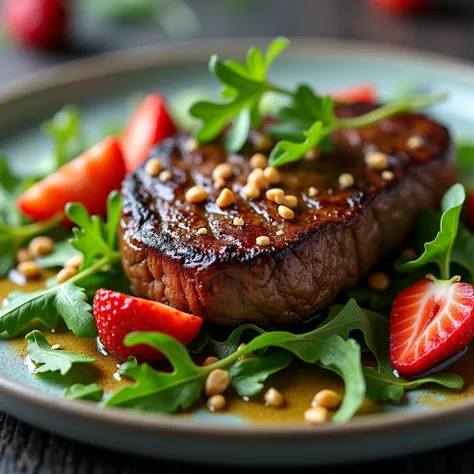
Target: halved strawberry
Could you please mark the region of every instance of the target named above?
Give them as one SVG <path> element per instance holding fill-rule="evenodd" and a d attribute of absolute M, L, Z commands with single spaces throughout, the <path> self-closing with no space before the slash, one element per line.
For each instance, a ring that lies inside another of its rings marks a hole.
<path fill-rule="evenodd" d="M 185 345 L 189 344 L 199 334 L 203 319 L 180 311 L 160 303 L 143 299 L 104 289 L 99 289 L 94 297 L 93 311 L 101 341 L 105 348 L 112 354 L 121 360 L 125 360 L 131 355 L 136 357 L 139 361 L 152 363 L 163 359 L 162 355 L 157 351 L 146 345 L 139 345 L 128 347 L 123 344 L 124 336 L 135 331 L 155 331 L 164 333 L 175 338 Z"/>
<path fill-rule="evenodd" d="M 392 365 L 403 376 L 413 376 L 426 372 L 460 351 L 474 338 L 474 287 L 467 283 L 460 283 L 458 277 L 448 281 L 434 281 L 427 279 L 419 281 L 407 289 L 398 294 L 393 305 L 390 318 L 390 357 Z"/>
<path fill-rule="evenodd" d="M 138 109 L 133 115 L 122 136 L 121 143 L 125 161 L 127 173 L 131 173 L 145 161 L 152 147 L 167 138 L 175 134 L 177 130 L 175 125 L 168 112 L 164 98 L 159 94 L 153 93 L 148 95 Z"/>

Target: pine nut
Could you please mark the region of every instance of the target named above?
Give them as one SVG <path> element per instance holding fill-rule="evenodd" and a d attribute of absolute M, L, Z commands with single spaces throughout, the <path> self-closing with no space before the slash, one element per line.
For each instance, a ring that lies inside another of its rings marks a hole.
<path fill-rule="evenodd" d="M 160 161 L 156 158 L 152 158 L 146 163 L 145 168 L 145 173 L 152 177 L 154 177 L 158 176 L 162 169 L 162 167 Z"/>
<path fill-rule="evenodd" d="M 232 168 L 229 164 L 225 163 L 223 163 L 216 166 L 216 167 L 213 171 L 212 176 L 214 180 L 221 179 L 221 180 L 225 180 L 229 179 L 233 176 L 233 172 Z"/>
<path fill-rule="evenodd" d="M 33 280 L 39 278 L 41 275 L 41 270 L 39 266 L 36 262 L 32 261 L 26 261 L 24 262 L 20 262 L 17 267 L 17 271 L 22 275 L 28 280 Z"/>
<path fill-rule="evenodd" d="M 247 184 L 243 189 L 242 191 L 245 196 L 250 199 L 255 199 L 259 198 L 261 192 L 259 188 L 252 184 Z"/>
<path fill-rule="evenodd" d="M 55 246 L 54 242 L 50 237 L 44 236 L 40 236 L 33 239 L 30 243 L 28 247 L 28 251 L 35 257 L 49 255 L 53 251 Z"/>
<path fill-rule="evenodd" d="M 283 189 L 277 188 L 272 188 L 267 191 L 266 192 L 266 198 L 274 203 L 277 196 L 284 196 L 284 192 Z"/>
<path fill-rule="evenodd" d="M 319 407 L 313 407 L 306 410 L 304 414 L 304 418 L 306 423 L 313 424 L 321 424 L 326 422 L 330 419 L 330 415 L 329 411 L 325 408 L 317 406 Z"/>
<path fill-rule="evenodd" d="M 314 187 L 310 187 L 308 190 L 308 193 L 309 197 L 314 197 L 318 195 L 319 194 L 319 190 L 318 189 Z"/>
<path fill-rule="evenodd" d="M 424 139 L 421 137 L 416 135 L 409 138 L 407 144 L 409 149 L 413 150 L 417 150 L 423 147 L 424 143 Z"/>
<path fill-rule="evenodd" d="M 295 215 L 294 211 L 287 207 L 282 205 L 281 204 L 278 208 L 278 212 L 281 217 L 288 220 L 294 219 Z"/>
<path fill-rule="evenodd" d="M 248 359 L 253 357 L 253 353 L 249 353 L 244 355 L 243 354 L 240 358 L 239 356 L 239 360 L 243 360 Z M 248 344 L 242 343 L 238 346 L 237 351 L 240 351 L 244 349 L 247 345 Z"/>
<path fill-rule="evenodd" d="M 333 390 L 325 389 L 320 391 L 314 396 L 312 404 L 313 407 L 319 406 L 324 408 L 331 409 L 335 409 L 341 404 L 342 400 L 342 396 Z"/>
<path fill-rule="evenodd" d="M 170 181 L 173 177 L 172 173 L 168 170 L 164 170 L 159 174 L 159 178 L 161 182 L 166 182 Z"/>
<path fill-rule="evenodd" d="M 265 405 L 268 406 L 275 408 L 283 408 L 285 405 L 285 401 L 281 393 L 274 388 L 270 388 L 265 394 L 264 397 Z"/>
<path fill-rule="evenodd" d="M 261 153 L 256 153 L 251 157 L 250 162 L 250 167 L 253 169 L 262 169 L 262 170 L 268 166 L 268 161 L 267 156 Z"/>
<path fill-rule="evenodd" d="M 81 254 L 71 257 L 66 263 L 65 266 L 74 268 L 79 269 L 83 263 L 84 259 L 83 255 Z"/>
<path fill-rule="evenodd" d="M 189 153 L 193 152 L 198 150 L 199 146 L 199 144 L 196 139 L 192 138 L 189 138 L 186 142 L 184 146 L 185 151 L 186 151 Z"/>
<path fill-rule="evenodd" d="M 355 180 L 354 179 L 353 175 L 348 173 L 344 173 L 340 175 L 338 180 L 339 184 L 342 188 L 348 188 L 354 185 Z"/>
<path fill-rule="evenodd" d="M 298 206 L 298 199 L 297 197 L 293 195 L 289 195 L 279 196 L 278 195 L 275 197 L 275 201 L 277 204 L 285 206 L 291 209 L 296 209 Z"/>
<path fill-rule="evenodd" d="M 276 168 L 270 167 L 268 167 L 264 169 L 264 176 L 270 184 L 275 184 L 279 183 L 281 179 L 280 174 L 280 173 Z"/>
<path fill-rule="evenodd" d="M 252 140 L 252 142 L 256 150 L 260 152 L 265 151 L 267 151 L 271 149 L 273 143 L 271 138 L 264 134 L 260 133 L 256 133 Z"/>
<path fill-rule="evenodd" d="M 284 231 L 282 230 L 278 230 L 276 233 L 277 236 L 282 236 L 284 233 Z"/>
<path fill-rule="evenodd" d="M 270 245 L 270 238 L 267 236 L 258 236 L 256 240 L 257 245 L 262 246 L 266 246 Z"/>
<path fill-rule="evenodd" d="M 233 220 L 233 225 L 238 226 L 242 226 L 244 225 L 244 221 L 243 219 L 239 217 L 235 217 Z"/>
<path fill-rule="evenodd" d="M 372 289 L 376 291 L 383 291 L 387 289 L 390 283 L 390 281 L 387 275 L 383 273 L 379 272 L 380 273 L 375 273 L 368 278 L 368 286 Z"/>
<path fill-rule="evenodd" d="M 215 412 L 224 410 L 226 406 L 226 400 L 224 396 L 220 394 L 216 394 L 218 395 L 214 395 L 209 398 L 207 404 L 208 408 L 211 412 Z"/>
<path fill-rule="evenodd" d="M 200 228 L 197 232 L 198 235 L 206 235 L 208 234 L 208 230 L 205 228 Z"/>
<path fill-rule="evenodd" d="M 248 184 L 252 184 L 256 186 L 258 188 L 262 190 L 262 189 L 266 189 L 269 185 L 269 181 L 265 178 L 263 170 L 259 168 L 256 168 L 249 174 L 247 182 Z"/>
<path fill-rule="evenodd" d="M 393 180 L 394 178 L 394 173 L 392 171 L 386 170 L 384 171 L 383 171 L 381 175 L 384 180 L 389 181 Z"/>
<path fill-rule="evenodd" d="M 62 347 L 58 344 L 55 344 L 51 346 L 51 349 L 54 350 L 60 350 L 61 348 Z"/>
<path fill-rule="evenodd" d="M 315 160 L 320 157 L 320 152 L 319 148 L 315 148 L 311 150 L 304 155 L 304 160 L 309 161 Z"/>
<path fill-rule="evenodd" d="M 56 276 L 56 281 L 59 285 L 60 284 L 65 282 L 77 274 L 77 269 L 76 269 L 72 267 L 64 267 Z"/>
<path fill-rule="evenodd" d="M 374 152 L 370 152 L 366 153 L 365 158 L 365 163 L 371 168 L 378 170 L 383 170 L 387 168 L 389 163 L 389 159 L 387 154 L 380 152 L 376 151 Z"/>
<path fill-rule="evenodd" d="M 185 195 L 185 199 L 189 202 L 197 204 L 200 203 L 204 202 L 207 198 L 207 192 L 204 187 L 200 186 L 194 186 L 192 187 L 186 191 Z"/>
<path fill-rule="evenodd" d="M 216 369 L 211 372 L 207 378 L 205 385 L 205 393 L 209 396 L 220 394 L 224 392 L 228 387 L 230 383 L 230 377 L 229 372 L 221 369 Z"/>
<path fill-rule="evenodd" d="M 16 259 L 18 263 L 26 262 L 34 260 L 34 259 L 33 255 L 29 252 L 29 250 L 23 248 L 18 250 L 16 255 Z"/>
<path fill-rule="evenodd" d="M 203 363 L 202 366 L 206 366 L 211 365 L 219 361 L 220 360 L 216 357 L 214 356 L 210 356 L 206 358 Z"/>
<path fill-rule="evenodd" d="M 221 207 L 227 207 L 233 203 L 235 198 L 233 193 L 230 189 L 226 188 L 224 188 L 220 193 L 216 201 L 217 206 Z"/>

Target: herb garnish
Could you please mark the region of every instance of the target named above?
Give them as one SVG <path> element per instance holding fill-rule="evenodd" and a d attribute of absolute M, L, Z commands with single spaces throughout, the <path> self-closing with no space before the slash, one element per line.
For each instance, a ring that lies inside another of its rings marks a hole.
<path fill-rule="evenodd" d="M 72 399 L 78 399 L 94 401 L 101 401 L 103 394 L 103 389 L 94 383 L 86 385 L 77 383 L 65 389 L 64 390 L 61 395 L 63 398 Z"/>
<path fill-rule="evenodd" d="M 80 272 L 64 283 L 54 285 L 33 293 L 14 292 L 7 297 L 8 305 L 0 309 L 0 334 L 5 333 L 10 337 L 17 335 L 34 319 L 39 318 L 49 329 L 56 326 L 58 313 L 64 320 L 68 328 L 77 336 L 83 338 L 94 338 L 97 334 L 94 318 L 91 313 L 92 308 L 87 302 L 86 290 L 91 287 L 96 288 L 94 279 L 101 275 L 107 267 L 118 264 L 120 260 L 117 238 L 118 223 L 121 211 L 121 200 L 118 192 L 112 192 L 108 200 L 108 219 L 106 223 L 98 216 L 90 217 L 86 209 L 80 204 L 68 204 L 66 211 L 68 218 L 81 227 L 73 229 L 74 236 L 70 242 L 73 247 L 84 254 L 84 262 Z"/>
<path fill-rule="evenodd" d="M 61 375 L 65 375 L 72 369 L 73 364 L 82 363 L 94 363 L 95 359 L 68 351 L 59 349 L 55 350 L 47 341 L 43 334 L 38 330 L 34 330 L 26 335 L 25 339 L 28 341 L 28 353 L 30 358 L 36 366 L 35 373 L 54 372 L 59 371 Z"/>
<path fill-rule="evenodd" d="M 270 129 L 269 133 L 284 140 L 277 143 L 271 152 L 269 158 L 270 165 L 276 167 L 300 160 L 309 150 L 319 147 L 324 150 L 330 149 L 330 135 L 337 130 L 364 127 L 395 115 L 432 105 L 444 100 L 445 95 L 401 99 L 380 107 L 366 114 L 352 118 L 337 118 L 334 112 L 334 102 L 331 97 L 318 95 L 307 85 L 299 85 L 294 91 L 280 87 L 270 82 L 267 77 L 269 67 L 289 43 L 288 39 L 279 37 L 272 41 L 265 54 L 259 48 L 250 48 L 245 64 L 234 60 L 220 61 L 216 55 L 212 56 L 209 65 L 210 71 L 223 85 L 221 96 L 226 102 L 199 101 L 190 108 L 191 115 L 200 120 L 201 124 L 195 134 L 198 141 L 204 143 L 215 140 L 232 121 L 232 128 L 225 134 L 224 141 L 227 149 L 234 152 L 240 150 L 246 142 L 251 126 L 258 127 L 261 121 L 260 104 L 267 93 L 279 94 L 291 98 L 291 104 L 281 109 L 278 115 L 281 124 Z"/>

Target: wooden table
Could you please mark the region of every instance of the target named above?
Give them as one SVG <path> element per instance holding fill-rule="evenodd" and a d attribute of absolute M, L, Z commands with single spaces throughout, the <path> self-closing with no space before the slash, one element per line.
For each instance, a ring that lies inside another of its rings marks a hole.
<path fill-rule="evenodd" d="M 255 36 L 316 36 L 363 39 L 418 48 L 474 60 L 474 2 L 470 0 L 441 0 L 437 8 L 425 16 L 401 20 L 378 15 L 367 9 L 362 0 L 242 0 L 236 5 L 236 0 L 190 0 L 202 22 L 202 38 Z M 0 413 L 0 474 L 21 473 L 35 474 L 138 473 L 179 473 L 196 468 L 196 466 L 142 459 L 110 452 L 69 441 L 36 429 Z M 50 54 L 28 52 L 12 49 L 0 49 L 0 84 L 49 66 L 71 59 L 109 50 L 167 41 L 171 40 L 156 26 L 142 28 L 107 25 L 79 17 L 75 22 L 71 33 L 72 45 L 68 50 Z M 417 473 L 443 474 L 452 473 L 461 474 L 474 472 L 474 442 L 403 459 L 357 466 L 366 473 L 395 472 L 402 474 Z M 318 474 L 352 472 L 355 466 L 318 468 Z M 222 468 L 205 468 L 209 474 L 222 472 Z M 229 473 L 242 471 L 230 468 Z"/>

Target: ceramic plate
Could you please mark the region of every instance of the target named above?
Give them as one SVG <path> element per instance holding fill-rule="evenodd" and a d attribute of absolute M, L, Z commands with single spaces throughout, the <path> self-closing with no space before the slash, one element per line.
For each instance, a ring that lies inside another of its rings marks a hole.
<path fill-rule="evenodd" d="M 464 397 L 458 396 L 455 403 L 444 404 L 445 394 L 426 391 L 411 392 L 409 401 L 399 406 L 388 406 L 383 413 L 361 416 L 344 425 L 329 424 L 311 428 L 300 423 L 251 423 L 232 415 L 209 415 L 203 410 L 192 416 L 165 416 L 102 408 L 80 401 L 67 401 L 56 396 L 62 387 L 53 380 L 31 376 L 22 354 L 8 341 L 0 340 L 0 409 L 35 426 L 88 443 L 122 451 L 185 461 L 243 465 L 288 466 L 351 462 L 412 453 L 462 441 L 474 436 L 474 398 L 468 398 L 471 385 L 468 381 Z M 18 170 L 41 166 L 37 158 L 43 155 L 48 145 L 40 135 L 38 124 L 67 103 L 79 104 L 91 134 L 105 119 L 128 116 L 127 99 L 133 93 L 159 90 L 170 97 L 189 87 L 213 91 L 216 85 L 208 73 L 207 62 L 210 54 L 217 53 L 225 58 L 244 55 L 249 46 L 266 42 L 245 40 L 228 42 L 224 41 L 150 48 L 113 54 L 62 66 L 5 86 L 0 91 L 0 148 L 10 156 Z M 330 90 L 349 84 L 368 82 L 376 84 L 382 97 L 394 95 L 401 84 L 412 82 L 430 93 L 449 92 L 449 99 L 434 110 L 434 115 L 450 126 L 455 137 L 471 134 L 474 121 L 474 67 L 453 60 L 403 50 L 360 43 L 315 40 L 294 40 L 291 49 L 274 66 L 272 73 L 275 80 L 285 85 L 292 85 L 295 81 L 311 83 L 320 90 Z"/>

